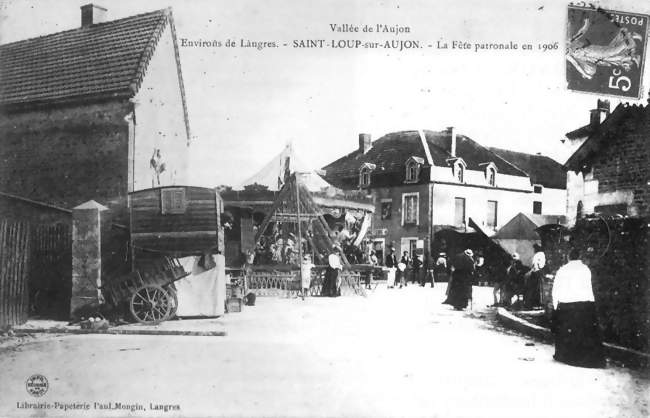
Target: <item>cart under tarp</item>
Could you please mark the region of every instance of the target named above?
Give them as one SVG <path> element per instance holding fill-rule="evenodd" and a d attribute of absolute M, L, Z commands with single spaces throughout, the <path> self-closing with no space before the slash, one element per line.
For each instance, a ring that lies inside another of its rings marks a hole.
<path fill-rule="evenodd" d="M 225 257 L 219 254 L 214 256 L 216 266 L 207 270 L 205 270 L 198 265 L 200 257 L 186 257 L 179 260 L 185 271 L 191 271 L 191 274 L 175 282 L 176 289 L 178 300 L 178 308 L 176 314 L 179 317 L 189 317 L 204 316 L 211 317 L 224 315 L 225 311 L 226 287 L 225 264 Z"/>

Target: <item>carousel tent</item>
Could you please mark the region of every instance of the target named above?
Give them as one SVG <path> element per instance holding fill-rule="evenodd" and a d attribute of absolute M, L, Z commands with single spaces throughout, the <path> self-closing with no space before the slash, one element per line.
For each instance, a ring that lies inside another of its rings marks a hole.
<path fill-rule="evenodd" d="M 329 196 L 325 194 L 316 194 L 310 191 L 304 182 L 302 176 L 294 174 L 286 181 L 256 234 L 254 241 L 257 244 L 272 223 L 292 225 L 295 229 L 296 236 L 306 240 L 315 253 L 322 257 L 328 255 L 336 242 L 336 233 L 331 230 L 324 217 L 326 213 L 345 211 L 346 216 L 361 215 L 363 219 L 360 233 L 357 239 L 361 239 L 368 229 L 374 207 L 371 203 L 355 201 L 347 199 L 343 196 Z M 349 264 L 344 255 L 342 256 L 344 264 Z"/>
<path fill-rule="evenodd" d="M 234 187 L 240 191 L 244 186 L 256 184 L 266 186 L 268 190 L 275 191 L 280 190 L 290 174 L 301 173 L 301 183 L 310 191 L 321 191 L 333 187 L 319 175 L 317 171 L 307 164 L 297 156 L 291 143 L 288 143 L 282 151 L 277 155 L 259 171 Z"/>
<path fill-rule="evenodd" d="M 495 234 L 491 238 L 509 253 L 518 253 L 523 264 L 527 266 L 531 264 L 534 253 L 533 245 L 541 243 L 540 235 L 535 230 L 543 225 L 555 224 L 566 225 L 566 217 L 561 215 L 543 215 L 519 213 L 508 222 Z"/>

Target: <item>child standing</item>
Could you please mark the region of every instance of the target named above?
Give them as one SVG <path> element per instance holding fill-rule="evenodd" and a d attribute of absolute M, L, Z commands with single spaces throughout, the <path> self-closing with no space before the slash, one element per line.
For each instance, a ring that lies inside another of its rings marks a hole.
<path fill-rule="evenodd" d="M 310 257 L 307 253 L 303 258 L 300 268 L 301 276 L 301 292 L 303 301 L 308 292 L 310 288 L 311 282 L 311 271 L 314 265 L 311 261 Z"/>

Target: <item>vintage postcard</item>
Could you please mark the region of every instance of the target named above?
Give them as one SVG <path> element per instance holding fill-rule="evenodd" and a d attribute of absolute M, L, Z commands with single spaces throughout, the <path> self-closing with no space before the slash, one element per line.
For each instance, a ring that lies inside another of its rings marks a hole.
<path fill-rule="evenodd" d="M 628 0 L 573 2 L 557 0 L 239 0 L 0 0 L 0 417 L 648 417 L 649 407 L 650 311 L 650 117 L 647 55 L 650 3 Z"/>

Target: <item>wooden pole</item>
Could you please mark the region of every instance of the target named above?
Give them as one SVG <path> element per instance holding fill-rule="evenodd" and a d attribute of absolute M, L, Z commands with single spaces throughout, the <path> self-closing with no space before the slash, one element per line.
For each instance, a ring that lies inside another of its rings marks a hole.
<path fill-rule="evenodd" d="M 298 243 L 298 248 L 299 260 L 298 265 L 300 266 L 303 261 L 302 248 L 301 220 L 300 205 L 300 199 L 298 179 L 298 175 L 296 172 L 294 175 L 294 179 L 296 191 L 296 209 L 297 221 Z"/>

